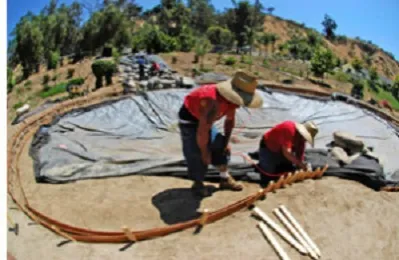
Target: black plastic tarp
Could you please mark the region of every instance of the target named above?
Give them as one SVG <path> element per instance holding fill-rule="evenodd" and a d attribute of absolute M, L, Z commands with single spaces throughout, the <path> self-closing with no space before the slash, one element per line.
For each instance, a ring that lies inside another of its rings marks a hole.
<path fill-rule="evenodd" d="M 83 109 L 77 109 L 55 120 L 51 125 L 43 127 L 36 135 L 31 147 L 31 155 L 35 161 L 35 175 L 38 182 L 60 183 L 92 178 L 114 177 L 135 174 L 144 174 L 182 176 L 187 174 L 181 150 L 181 143 L 177 121 L 177 114 L 185 96 L 190 90 L 179 89 L 148 92 L 140 96 L 133 96 Z M 331 142 L 334 131 L 345 131 L 362 138 L 367 146 L 374 147 L 374 152 L 378 155 L 383 166 L 383 179 L 387 181 L 396 181 L 391 177 L 399 167 L 398 155 L 399 147 L 399 139 L 397 131 L 392 125 L 371 112 L 341 101 L 334 101 L 329 98 L 321 98 L 313 99 L 285 93 L 261 90 L 265 105 L 259 109 L 239 109 L 236 118 L 236 127 L 233 134 L 239 137 L 240 143 L 232 144 L 233 152 L 231 164 L 232 173 L 239 175 L 254 170 L 238 153 L 256 151 L 261 136 L 267 129 L 284 120 L 293 120 L 301 122 L 312 119 L 321 128 L 316 139 L 316 148 L 325 149 L 327 144 Z M 216 123 L 219 128 L 223 129 L 223 120 Z M 217 173 L 210 168 L 210 176 Z"/>

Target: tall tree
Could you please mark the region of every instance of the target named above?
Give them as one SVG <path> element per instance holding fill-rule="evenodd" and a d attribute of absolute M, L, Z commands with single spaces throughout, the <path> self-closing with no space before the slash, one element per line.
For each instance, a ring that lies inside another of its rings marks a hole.
<path fill-rule="evenodd" d="M 210 0 L 188 0 L 188 7 L 191 11 L 191 14 L 190 23 L 193 28 L 201 34 L 205 33 L 210 26 L 215 23 L 215 11 L 213 6 L 210 2 Z"/>
<path fill-rule="evenodd" d="M 323 21 L 322 24 L 324 27 L 324 31 L 327 39 L 331 39 L 330 40 L 335 38 L 335 31 L 337 27 L 337 26 L 336 22 L 328 15 L 326 13 Z"/>

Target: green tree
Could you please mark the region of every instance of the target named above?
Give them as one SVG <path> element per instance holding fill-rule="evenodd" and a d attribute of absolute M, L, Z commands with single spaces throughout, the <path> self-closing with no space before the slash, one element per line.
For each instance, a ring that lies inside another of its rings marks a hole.
<path fill-rule="evenodd" d="M 351 91 L 351 95 L 354 97 L 361 99 L 363 99 L 364 95 L 364 83 L 362 81 L 356 80 L 352 82 L 353 85 Z"/>
<path fill-rule="evenodd" d="M 337 27 L 337 26 L 336 22 L 328 15 L 326 13 L 323 21 L 322 24 L 324 26 L 324 30 L 326 37 L 326 38 L 331 40 L 335 38 L 335 31 Z"/>
<path fill-rule="evenodd" d="M 40 63 L 42 59 L 44 49 L 43 46 L 43 35 L 40 29 L 40 20 L 31 13 L 28 13 L 26 16 L 22 17 L 20 21 L 15 28 L 14 33 L 16 40 L 16 53 L 23 68 L 23 75 L 26 79 L 34 71 L 38 72 Z"/>
<path fill-rule="evenodd" d="M 372 67 L 369 72 L 370 80 L 370 81 L 374 82 L 378 81 L 379 77 L 375 67 Z"/>
<path fill-rule="evenodd" d="M 314 74 L 315 76 L 319 77 L 323 77 L 325 73 L 330 72 L 334 69 L 335 65 L 335 58 L 331 50 L 327 49 L 323 47 L 318 47 L 320 48 L 317 48 L 312 57 L 310 63 L 311 61 L 311 70 Z"/>
<path fill-rule="evenodd" d="M 206 34 L 211 43 L 215 45 L 220 45 L 228 47 L 231 47 L 234 39 L 234 37 L 231 31 L 225 28 L 218 26 L 212 26 L 207 30 Z"/>
<path fill-rule="evenodd" d="M 198 57 L 199 57 L 200 61 L 200 65 L 201 69 L 204 67 L 203 63 L 205 55 L 209 52 L 211 48 L 211 44 L 209 40 L 205 38 L 199 38 L 196 43 L 195 48 L 195 52 Z"/>
<path fill-rule="evenodd" d="M 201 34 L 207 32 L 208 28 L 215 23 L 215 10 L 213 6 L 210 1 L 211 0 L 188 0 L 187 3 L 188 8 L 191 10 L 191 14 L 190 23 L 191 27 L 193 28 Z"/>

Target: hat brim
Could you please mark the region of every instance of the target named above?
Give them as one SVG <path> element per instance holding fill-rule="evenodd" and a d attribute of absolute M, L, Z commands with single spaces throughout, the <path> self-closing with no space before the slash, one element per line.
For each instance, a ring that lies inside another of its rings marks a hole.
<path fill-rule="evenodd" d="M 244 106 L 250 108 L 260 108 L 263 104 L 263 100 L 260 95 L 258 91 L 257 91 L 253 94 L 248 93 L 244 92 L 239 92 L 234 89 L 232 85 L 232 80 L 228 80 L 228 81 L 221 82 L 217 84 L 217 89 L 220 95 L 222 96 L 229 101 L 235 104 L 240 106 Z"/>
<path fill-rule="evenodd" d="M 314 146 L 314 138 L 312 136 L 303 124 L 297 123 L 295 123 L 296 128 L 297 130 L 306 141 L 310 143 L 313 148 Z"/>

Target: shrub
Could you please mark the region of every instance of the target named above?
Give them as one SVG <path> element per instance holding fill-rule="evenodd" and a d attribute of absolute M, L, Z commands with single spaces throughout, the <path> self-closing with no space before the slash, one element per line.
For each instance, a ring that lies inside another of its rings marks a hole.
<path fill-rule="evenodd" d="M 319 77 L 323 77 L 324 73 L 332 71 L 336 64 L 335 63 L 335 58 L 333 54 L 330 49 L 326 49 L 323 47 L 319 47 L 315 52 L 312 57 L 311 62 L 311 70 L 314 74 L 315 76 Z"/>
<path fill-rule="evenodd" d="M 350 82 L 351 78 L 347 73 L 340 71 L 336 71 L 338 72 L 335 72 L 333 77 L 334 77 L 335 80 L 342 82 Z"/>
<path fill-rule="evenodd" d="M 172 56 L 172 64 L 176 64 L 177 62 L 177 57 L 176 56 Z"/>
<path fill-rule="evenodd" d="M 70 68 L 69 68 L 67 72 L 67 77 L 68 79 L 73 77 L 75 70 L 76 69 Z"/>
<path fill-rule="evenodd" d="M 54 69 L 56 68 L 58 64 L 60 59 L 60 55 L 58 51 L 54 51 L 56 52 L 50 52 L 47 62 L 48 62 L 47 65 L 48 70 Z"/>
<path fill-rule="evenodd" d="M 68 81 L 68 85 L 83 85 L 85 80 L 83 78 L 79 77 L 80 78 L 75 78 Z"/>
<path fill-rule="evenodd" d="M 7 68 L 7 92 L 10 93 L 13 89 L 16 83 L 13 76 L 13 72 L 11 68 Z"/>
<path fill-rule="evenodd" d="M 41 98 L 45 98 L 62 93 L 66 91 L 66 89 L 67 83 L 63 82 L 64 83 L 60 83 L 52 87 L 50 87 L 47 85 L 43 88 L 42 92 L 39 93 L 39 95 Z"/>
<path fill-rule="evenodd" d="M 264 59 L 262 65 L 263 67 L 268 68 L 269 67 L 269 63 L 267 59 Z"/>
<path fill-rule="evenodd" d="M 364 95 L 364 84 L 363 82 L 358 80 L 355 80 L 352 82 L 353 86 L 351 90 L 351 95 L 354 97 L 361 99 L 363 99 Z"/>
<path fill-rule="evenodd" d="M 112 48 L 112 56 L 115 63 L 115 64 L 119 64 L 119 62 L 121 55 L 117 48 Z"/>
<path fill-rule="evenodd" d="M 102 86 L 103 77 L 105 77 L 107 86 L 112 84 L 112 78 L 113 74 L 117 71 L 115 63 L 109 60 L 99 60 L 94 62 L 93 61 L 92 68 L 93 74 L 95 75 L 96 79 L 96 88 L 101 88 Z"/>
<path fill-rule="evenodd" d="M 48 83 L 50 80 L 50 76 L 47 74 L 43 76 L 42 83 L 44 85 L 48 84 Z"/>
<path fill-rule="evenodd" d="M 58 77 L 58 74 L 56 74 L 52 77 L 52 81 L 56 81 Z"/>
<path fill-rule="evenodd" d="M 362 69 L 363 65 L 361 61 L 357 58 L 355 58 L 352 62 L 351 64 L 354 69 L 354 70 L 359 72 Z"/>
<path fill-rule="evenodd" d="M 253 63 L 252 58 L 249 56 L 242 56 L 244 57 L 242 63 L 249 64 L 247 65 L 252 65 Z"/>
<path fill-rule="evenodd" d="M 15 109 L 13 110 L 16 110 L 24 105 L 24 103 L 20 101 L 18 103 L 14 104 L 13 108 Z"/>
<path fill-rule="evenodd" d="M 227 57 L 225 60 L 225 65 L 229 65 L 230 66 L 236 64 L 236 62 L 237 62 L 235 57 Z"/>

